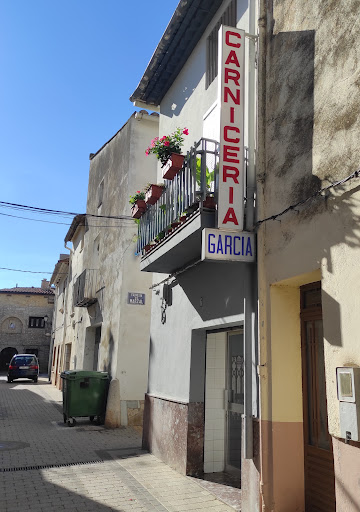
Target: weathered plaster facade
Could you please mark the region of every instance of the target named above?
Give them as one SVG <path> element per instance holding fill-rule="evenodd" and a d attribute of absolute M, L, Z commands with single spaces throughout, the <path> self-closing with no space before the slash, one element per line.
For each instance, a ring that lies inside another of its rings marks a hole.
<path fill-rule="evenodd" d="M 90 164 L 86 224 L 78 219 L 66 235 L 65 242 L 72 242 L 69 275 L 66 285 L 67 316 L 63 320 L 66 324 L 66 333 L 62 334 L 65 343 L 71 345 L 70 369 L 103 370 L 109 372 L 116 399 L 108 400 L 107 426 L 133 425 L 142 426 L 142 420 L 147 379 L 151 295 L 149 291 L 151 276 L 140 273 L 136 247 L 137 225 L 130 217 L 131 211 L 128 197 L 138 190 L 143 190 L 147 183 L 156 183 L 156 161 L 146 157 L 145 149 L 158 133 L 158 116 L 144 111 L 133 114 L 116 135 L 94 154 L 90 154 Z M 76 306 L 74 299 L 81 275 L 85 276 L 84 283 L 91 288 L 91 301 L 81 306 Z M 128 293 L 141 293 L 145 295 L 145 305 L 135 305 L 128 302 Z"/>
<path fill-rule="evenodd" d="M 23 288 L 19 287 L 0 290 L 0 368 L 2 371 L 6 370 L 11 357 L 14 353 L 27 353 L 25 352 L 37 353 L 39 360 L 40 373 L 47 373 L 48 369 L 51 326 L 54 303 L 54 290 L 50 288 L 48 281 L 42 280 L 42 287 Z M 43 319 L 47 316 L 47 321 L 30 322 L 31 318 Z"/>
<path fill-rule="evenodd" d="M 304 510 L 304 433 L 300 317 L 300 286 L 321 280 L 328 425 L 334 450 L 336 493 L 336 510 L 350 512 L 358 510 L 360 494 L 351 477 L 360 460 L 359 444 L 355 443 L 345 447 L 340 435 L 339 420 L 339 404 L 336 387 L 336 366 L 360 365 L 358 345 L 358 285 L 360 273 L 357 263 L 360 255 L 359 206 L 358 177 L 330 189 L 314 199 L 310 199 L 317 191 L 350 175 L 359 168 L 360 150 L 358 139 L 360 124 L 359 115 L 359 2 L 354 0 L 339 2 L 323 1 L 315 2 L 291 1 L 262 2 L 259 69 L 260 81 L 258 185 L 258 220 L 278 214 L 293 205 L 286 214 L 260 225 L 258 231 L 259 264 L 261 397 L 262 489 L 263 510 L 270 511 Z"/>

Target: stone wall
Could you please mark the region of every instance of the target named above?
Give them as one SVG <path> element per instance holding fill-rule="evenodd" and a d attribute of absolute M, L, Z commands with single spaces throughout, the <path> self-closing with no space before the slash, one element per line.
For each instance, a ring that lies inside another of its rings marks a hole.
<path fill-rule="evenodd" d="M 5 365 L 7 361 L 6 352 L 1 353 L 4 349 L 11 348 L 15 349 L 16 353 L 23 353 L 27 350 L 34 349 L 38 351 L 39 364 L 41 373 L 47 373 L 48 369 L 49 350 L 50 344 L 51 323 L 53 311 L 53 295 L 42 295 L 27 293 L 22 294 L 14 293 L 0 293 L 0 358 L 1 370 L 7 369 Z M 34 328 L 29 327 L 29 317 L 43 317 L 48 315 L 48 320 L 44 327 Z"/>

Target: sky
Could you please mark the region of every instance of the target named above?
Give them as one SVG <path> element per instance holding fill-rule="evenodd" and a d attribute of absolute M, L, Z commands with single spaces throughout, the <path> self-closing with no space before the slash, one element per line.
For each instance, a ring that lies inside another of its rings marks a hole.
<path fill-rule="evenodd" d="M 3 0 L 0 4 L 0 202 L 78 213 L 85 213 L 90 153 L 94 153 L 121 128 L 133 112 L 138 110 L 128 99 L 136 88 L 159 41 L 177 5 L 179 0 L 158 0 L 154 3 L 143 0 L 134 3 L 121 0 L 64 0 L 60 1 L 38 0 Z M 25 286 L 40 286 L 42 278 L 50 279 L 60 253 L 68 253 L 64 247 L 64 239 L 72 219 L 68 216 L 42 215 L 7 207 L 0 203 L 0 289 Z M 25 216 L 33 220 L 16 218 Z M 15 269 L 23 272 L 3 269 Z"/>

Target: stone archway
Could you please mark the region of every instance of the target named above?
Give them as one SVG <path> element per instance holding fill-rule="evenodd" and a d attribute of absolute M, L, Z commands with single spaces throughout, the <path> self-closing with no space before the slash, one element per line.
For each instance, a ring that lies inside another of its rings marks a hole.
<path fill-rule="evenodd" d="M 6 371 L 8 368 L 8 364 L 13 356 L 14 355 L 18 353 L 17 349 L 12 347 L 7 347 L 0 351 L 0 371 Z"/>

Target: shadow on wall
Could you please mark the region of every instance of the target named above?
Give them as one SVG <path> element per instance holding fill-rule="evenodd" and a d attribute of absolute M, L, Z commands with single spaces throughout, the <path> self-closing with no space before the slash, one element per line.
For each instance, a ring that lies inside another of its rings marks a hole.
<path fill-rule="evenodd" d="M 326 322 L 324 322 L 324 337 L 331 345 L 336 346 L 342 346 L 342 339 L 341 335 L 342 331 L 341 323 L 340 308 L 340 304 L 322 289 L 322 306 L 326 313 Z"/>
<path fill-rule="evenodd" d="M 203 321 L 207 321 L 241 314 L 244 312 L 243 304 L 244 276 L 249 264 L 234 262 L 219 263 L 203 262 L 194 268 L 184 273 L 177 276 L 177 280 L 189 300 Z"/>
<path fill-rule="evenodd" d="M 266 88 L 266 148 L 267 164 L 266 175 L 272 177 L 266 185 L 266 197 L 271 205 L 276 205 L 277 211 L 268 211 L 266 217 L 278 213 L 289 206 L 309 198 L 322 188 L 334 183 L 339 172 L 344 176 L 355 170 L 346 171 L 342 169 L 349 169 L 349 161 L 339 169 L 334 168 L 331 176 L 315 176 L 313 163 L 314 107 L 314 86 L 315 30 L 296 32 L 281 32 L 268 35 L 270 43 L 267 57 Z M 284 218 L 285 224 L 288 216 L 292 216 L 291 220 L 293 227 L 288 229 L 281 227 L 282 237 L 274 250 L 281 251 L 292 239 L 296 234 L 296 225 L 310 224 L 316 215 L 327 212 L 333 216 L 334 226 L 327 232 L 320 232 L 318 237 L 321 249 L 318 259 L 326 258 L 327 270 L 332 273 L 331 247 L 344 242 L 351 247 L 360 247 L 359 234 L 353 229 L 360 222 L 360 201 L 355 194 L 360 191 L 360 186 L 348 191 L 348 184 L 343 184 L 328 192 L 311 200 L 286 214 Z M 338 147 L 338 152 L 343 153 L 343 149 Z"/>
<path fill-rule="evenodd" d="M 104 358 L 104 360 L 103 371 L 109 372 L 108 373 L 111 380 L 112 374 L 111 376 L 112 362 L 114 350 L 114 339 L 110 328 L 108 328 L 107 333 L 106 339 L 104 343 L 103 349 L 107 351 L 107 355 Z"/>

